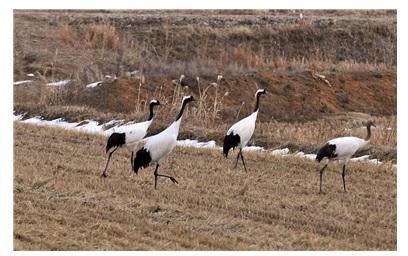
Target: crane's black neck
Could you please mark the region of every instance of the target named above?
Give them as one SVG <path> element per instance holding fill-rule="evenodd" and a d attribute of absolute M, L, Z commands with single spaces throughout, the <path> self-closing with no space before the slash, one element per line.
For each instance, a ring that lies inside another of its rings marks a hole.
<path fill-rule="evenodd" d="M 257 112 L 259 109 L 259 99 L 261 95 L 261 93 L 257 93 L 259 94 L 256 94 L 256 101 L 255 108 L 253 112 Z"/>
<path fill-rule="evenodd" d="M 365 140 L 367 141 L 370 140 L 371 136 L 371 124 L 368 124 L 367 127 L 367 135 Z"/>
<path fill-rule="evenodd" d="M 177 121 L 182 117 L 185 107 L 188 102 L 187 101 L 183 101 L 182 106 L 179 113 L 178 114 L 176 118 L 176 122 Z"/>
<path fill-rule="evenodd" d="M 147 121 L 151 121 L 153 119 L 154 115 L 154 106 L 156 105 L 151 103 L 150 106 L 150 113 Z"/>

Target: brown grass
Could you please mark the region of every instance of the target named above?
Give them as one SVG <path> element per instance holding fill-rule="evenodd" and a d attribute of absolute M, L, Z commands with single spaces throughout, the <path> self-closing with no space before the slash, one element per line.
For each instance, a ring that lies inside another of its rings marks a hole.
<path fill-rule="evenodd" d="M 348 16 L 327 10 L 316 15 L 309 11 L 311 15 L 305 22 L 296 22 L 298 12 L 262 10 L 242 14 L 224 11 L 233 15 L 223 15 L 223 11 L 192 11 L 192 15 L 180 10 L 171 15 L 161 11 L 146 11 L 139 15 L 123 11 L 94 13 L 85 11 L 65 12 L 45 11 L 41 12 L 23 11 L 15 11 L 15 37 L 16 41 L 15 64 L 15 75 L 24 76 L 26 72 L 38 71 L 45 76 L 52 74 L 59 76 L 78 73 L 85 84 L 89 69 L 95 69 L 99 72 L 120 74 L 137 69 L 151 75 L 177 76 L 181 73 L 194 76 L 210 75 L 219 72 L 237 74 L 258 70 L 268 70 L 278 68 L 304 69 L 313 67 L 313 63 L 322 63 L 321 69 L 341 63 L 351 63 L 354 70 L 358 68 L 366 69 L 391 68 L 396 66 L 396 24 L 392 22 L 397 17 L 394 12 L 370 10 L 360 11 L 344 11 Z M 58 52 L 58 62 L 53 61 L 56 48 Z M 41 27 L 41 31 L 31 31 L 35 28 Z M 31 35 L 36 32 L 35 41 Z M 210 19 L 207 14 L 213 14 Z"/>
<path fill-rule="evenodd" d="M 176 185 L 161 179 L 157 191 L 153 187 L 152 167 L 143 170 L 137 175 L 131 173 L 128 153 L 123 150 L 113 156 L 108 179 L 101 179 L 99 175 L 105 163 L 104 145 L 106 139 L 102 137 L 75 133 L 53 128 L 40 127 L 14 123 L 14 250 L 396 250 L 397 242 L 396 223 L 396 170 L 385 166 L 377 166 L 361 163 L 350 163 L 347 176 L 348 194 L 342 193 L 340 167 L 333 165 L 326 172 L 324 183 L 325 195 L 318 194 L 318 166 L 315 162 L 288 157 L 278 158 L 265 153 L 247 153 L 246 159 L 249 170 L 246 174 L 241 167 L 232 170 L 233 156 L 224 160 L 220 151 L 177 148 L 161 167 L 161 172 L 176 176 L 180 184 Z"/>

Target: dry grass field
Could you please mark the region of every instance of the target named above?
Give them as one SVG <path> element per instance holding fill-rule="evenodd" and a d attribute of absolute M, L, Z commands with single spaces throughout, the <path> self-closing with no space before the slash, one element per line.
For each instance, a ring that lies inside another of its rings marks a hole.
<path fill-rule="evenodd" d="M 292 157 L 274 157 L 267 153 L 246 153 L 247 174 L 240 165 L 236 170 L 232 168 L 235 154 L 226 160 L 219 151 L 187 148 L 177 148 L 161 168 L 162 173 L 174 175 L 179 181 L 178 185 L 159 178 L 158 190 L 154 190 L 153 166 L 143 170 L 136 175 L 130 171 L 129 153 L 123 150 L 113 156 L 108 179 L 99 178 L 106 160 L 104 152 L 105 137 L 72 132 L 61 129 L 14 123 L 14 250 L 397 250 L 397 171 L 386 165 L 376 166 L 365 163 L 350 163 L 347 176 L 348 194 L 342 191 L 340 168 L 333 165 L 327 170 L 324 179 L 324 194 L 318 194 L 318 166 L 315 162 Z"/>

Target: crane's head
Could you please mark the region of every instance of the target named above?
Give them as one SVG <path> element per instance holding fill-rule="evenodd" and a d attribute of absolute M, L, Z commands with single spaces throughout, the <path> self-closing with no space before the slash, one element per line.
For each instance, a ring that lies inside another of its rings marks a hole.
<path fill-rule="evenodd" d="M 155 100 L 151 100 L 150 102 L 150 106 L 157 106 L 162 104 L 157 100 L 153 99 Z"/>
<path fill-rule="evenodd" d="M 258 89 L 255 95 L 257 97 L 261 96 L 262 95 L 267 93 L 265 89 Z"/>
<path fill-rule="evenodd" d="M 182 80 L 186 77 L 182 74 L 181 73 L 179 80 L 180 84 L 182 81 Z"/>
<path fill-rule="evenodd" d="M 194 97 L 190 95 L 191 96 L 184 96 L 182 102 L 182 104 L 186 104 L 190 102 L 195 101 Z"/>
<path fill-rule="evenodd" d="M 374 122 L 375 121 L 370 120 L 366 122 L 366 126 L 369 127 L 374 126 L 372 127 L 376 127 L 376 126 Z"/>

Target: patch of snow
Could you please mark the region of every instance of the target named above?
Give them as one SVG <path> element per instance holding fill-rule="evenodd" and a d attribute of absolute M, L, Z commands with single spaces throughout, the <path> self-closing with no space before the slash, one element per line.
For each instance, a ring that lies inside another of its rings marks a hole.
<path fill-rule="evenodd" d="M 377 159 L 369 159 L 370 155 L 364 155 L 362 156 L 350 159 L 350 161 L 367 161 L 373 164 L 378 165 L 382 164 L 382 162 Z"/>
<path fill-rule="evenodd" d="M 35 77 L 35 75 L 31 73 L 30 74 L 26 74 L 26 76 L 31 77 Z"/>
<path fill-rule="evenodd" d="M 24 114 L 15 115 L 13 112 L 13 117 L 14 119 L 12 120 L 16 121 L 21 120 L 24 116 Z"/>
<path fill-rule="evenodd" d="M 101 85 L 102 81 L 99 81 L 86 85 L 86 88 L 93 88 Z"/>
<path fill-rule="evenodd" d="M 43 121 L 41 117 L 39 116 L 35 116 L 37 117 L 33 117 L 22 121 L 22 122 L 30 124 L 41 124 Z"/>
<path fill-rule="evenodd" d="M 383 163 L 377 159 L 369 159 L 368 161 L 372 163 L 373 164 L 377 165 L 381 165 Z"/>
<path fill-rule="evenodd" d="M 247 146 L 243 148 L 242 151 L 247 152 L 251 151 L 254 152 L 254 151 L 257 152 L 261 152 L 266 150 L 262 147 L 256 146 Z"/>
<path fill-rule="evenodd" d="M 368 160 L 369 159 L 369 155 L 364 155 L 359 157 L 353 158 L 351 158 L 350 161 L 361 161 Z"/>
<path fill-rule="evenodd" d="M 216 147 L 216 144 L 214 140 L 213 140 L 206 142 L 198 142 L 197 140 L 193 140 L 187 139 L 185 140 L 178 140 L 177 142 L 177 146 L 189 147 L 200 148 L 212 148 Z"/>
<path fill-rule="evenodd" d="M 285 149 L 277 149 L 272 151 L 271 154 L 276 156 L 283 155 L 287 155 L 289 153 L 289 149 L 287 148 L 283 148 Z"/>
<path fill-rule="evenodd" d="M 79 123 L 70 123 L 66 121 L 62 118 L 58 118 L 50 121 L 43 120 L 43 123 L 44 125 L 53 126 L 59 127 L 67 129 L 71 129 L 77 125 Z"/>
<path fill-rule="evenodd" d="M 306 158 L 306 159 L 315 160 L 316 158 L 316 154 L 306 154 L 303 152 L 298 152 L 294 155 L 297 157 Z"/>
<path fill-rule="evenodd" d="M 62 86 L 66 85 L 72 81 L 73 80 L 62 80 L 58 81 L 47 83 L 48 86 Z"/>
<path fill-rule="evenodd" d="M 17 81 L 12 84 L 14 85 L 20 85 L 33 82 L 33 80 L 23 80 L 21 81 Z"/>
<path fill-rule="evenodd" d="M 37 116 L 22 121 L 22 122 L 30 124 L 42 125 L 47 126 L 54 126 L 69 129 L 74 127 L 79 123 L 70 123 L 66 121 L 62 118 L 58 118 L 53 120 L 43 120 L 41 117 Z"/>
<path fill-rule="evenodd" d="M 85 120 L 87 121 L 86 123 L 81 125 L 80 123 L 78 124 L 74 127 L 72 127 L 76 130 L 87 133 L 103 133 L 102 125 L 98 125 L 100 124 L 96 121 L 90 120 Z"/>

